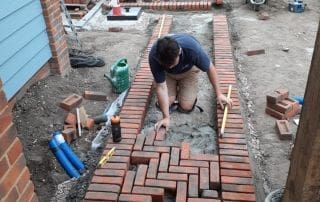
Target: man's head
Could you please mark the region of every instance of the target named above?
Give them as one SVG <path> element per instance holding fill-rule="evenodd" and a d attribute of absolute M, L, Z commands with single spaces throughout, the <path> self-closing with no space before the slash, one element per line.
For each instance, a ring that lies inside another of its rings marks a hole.
<path fill-rule="evenodd" d="M 176 40 L 171 37 L 167 36 L 158 39 L 157 43 L 156 56 L 159 63 L 166 68 L 171 68 L 175 66 L 179 63 L 179 60 L 180 48 Z"/>

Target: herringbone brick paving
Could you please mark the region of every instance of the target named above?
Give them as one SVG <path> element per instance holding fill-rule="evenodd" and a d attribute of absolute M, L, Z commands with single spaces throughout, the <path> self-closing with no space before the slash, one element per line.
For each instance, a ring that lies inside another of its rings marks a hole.
<path fill-rule="evenodd" d="M 122 133 L 122 141 L 116 144 L 112 142 L 111 136 L 107 141 L 104 153 L 116 146 L 116 152 L 104 166 L 96 170 L 85 196 L 85 201 L 95 201 L 99 200 L 112 201 L 164 201 L 165 192 L 170 192 L 178 202 L 227 201 L 255 201 L 255 193 L 246 143 L 243 121 L 240 111 L 240 104 L 237 87 L 227 21 L 225 16 L 213 16 L 214 50 L 215 63 L 218 73 L 222 92 L 226 94 L 229 84 L 233 85 L 232 97 L 234 101 L 234 107 L 230 112 L 223 138 L 218 139 L 219 155 L 207 154 L 190 154 L 189 143 L 169 145 L 165 141 L 165 134 L 163 130 L 158 134 L 140 134 L 151 95 L 153 79 L 149 67 L 147 58 L 151 47 L 159 35 L 161 19 L 155 29 L 141 62 L 140 67 L 133 82 L 120 113 Z M 165 34 L 169 32 L 172 21 L 172 16 L 166 16 L 161 34 Z M 218 104 L 217 116 L 219 127 L 222 120 L 223 113 Z M 136 165 L 136 169 L 131 171 L 131 165 Z"/>

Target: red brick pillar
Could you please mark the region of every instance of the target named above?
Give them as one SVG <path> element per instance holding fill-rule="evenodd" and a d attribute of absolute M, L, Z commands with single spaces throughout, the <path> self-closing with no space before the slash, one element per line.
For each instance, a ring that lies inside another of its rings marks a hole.
<path fill-rule="evenodd" d="M 52 53 L 52 57 L 49 62 L 51 66 L 51 72 L 64 75 L 66 73 L 70 70 L 70 63 L 67 44 L 66 37 L 62 21 L 60 6 L 60 0 L 41 0 L 42 7 L 45 20 L 47 28 L 47 32 L 49 37 L 50 45 Z"/>
<path fill-rule="evenodd" d="M 8 202 L 15 201 L 38 201 L 36 194 L 34 192 L 34 186 L 30 179 L 30 175 L 28 167 L 26 165 L 26 161 L 25 157 L 23 153 L 23 147 L 21 142 L 17 136 L 17 132 L 15 127 L 12 121 L 12 116 L 11 109 L 8 103 L 4 92 L 2 88 L 2 83 L 0 79 L 0 201 Z"/>

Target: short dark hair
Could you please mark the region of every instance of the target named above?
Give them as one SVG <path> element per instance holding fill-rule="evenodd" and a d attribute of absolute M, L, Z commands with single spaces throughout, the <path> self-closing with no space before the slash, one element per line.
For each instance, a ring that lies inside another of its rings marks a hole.
<path fill-rule="evenodd" d="M 156 56 L 157 58 L 159 63 L 164 66 L 167 67 L 171 66 L 175 61 L 178 56 L 179 56 L 179 52 L 180 48 L 176 40 L 173 38 L 169 36 L 166 36 L 161 38 L 157 40 Z"/>

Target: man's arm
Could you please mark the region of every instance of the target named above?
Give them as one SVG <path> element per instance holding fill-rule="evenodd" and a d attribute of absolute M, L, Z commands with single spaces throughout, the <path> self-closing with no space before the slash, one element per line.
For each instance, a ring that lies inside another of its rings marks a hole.
<path fill-rule="evenodd" d="M 166 128 L 167 131 L 167 128 L 168 130 L 170 117 L 169 112 L 169 100 L 167 87 L 166 82 L 162 82 L 164 83 L 157 83 L 156 86 L 156 91 L 159 104 L 160 108 L 162 112 L 163 116 L 162 120 L 160 120 L 155 127 L 157 133 L 161 127 L 162 126 Z"/>
<path fill-rule="evenodd" d="M 223 103 L 227 103 L 228 106 L 231 110 L 232 106 L 232 100 L 227 98 L 227 97 L 222 94 L 220 90 L 219 82 L 215 66 L 210 61 L 210 66 L 208 71 L 207 72 L 208 77 L 211 83 L 215 90 L 219 104 L 220 104 L 222 109 L 223 109 Z"/>

